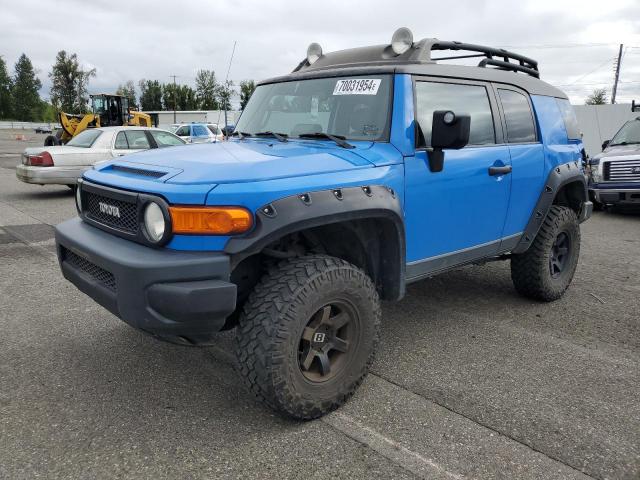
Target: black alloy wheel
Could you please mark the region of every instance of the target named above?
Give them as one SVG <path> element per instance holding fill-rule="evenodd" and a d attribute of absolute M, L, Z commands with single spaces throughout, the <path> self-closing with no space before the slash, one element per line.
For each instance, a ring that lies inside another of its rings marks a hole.
<path fill-rule="evenodd" d="M 570 257 L 570 252 L 571 244 L 569 236 L 566 232 L 560 232 L 555 239 L 552 245 L 549 260 L 549 266 L 551 277 L 555 279 L 561 275 L 565 268 L 568 262 L 567 261 Z"/>
<path fill-rule="evenodd" d="M 357 348 L 356 344 L 359 334 L 359 320 L 353 308 L 344 302 L 337 301 L 323 307 L 313 314 L 302 334 L 299 347 L 299 365 L 302 373 L 307 380 L 314 382 L 321 382 L 331 379 L 342 371 L 350 360 L 350 350 Z"/>

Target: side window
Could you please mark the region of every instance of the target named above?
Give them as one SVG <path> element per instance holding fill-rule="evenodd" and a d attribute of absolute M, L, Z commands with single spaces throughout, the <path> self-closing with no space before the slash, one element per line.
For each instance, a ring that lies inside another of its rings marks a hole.
<path fill-rule="evenodd" d="M 127 130 L 125 132 L 128 143 L 130 149 L 149 149 L 150 145 L 144 131 L 138 130 Z"/>
<path fill-rule="evenodd" d="M 508 143 L 515 143 L 536 142 L 536 131 L 532 113 L 527 99 L 523 94 L 510 90 L 498 89 L 500 99 L 504 111 L 507 129 L 507 133 Z"/>
<path fill-rule="evenodd" d="M 127 149 L 129 148 L 127 140 L 125 136 L 125 133 L 126 132 L 122 131 L 117 134 L 114 147 L 116 149 Z"/>
<path fill-rule="evenodd" d="M 203 136 L 208 136 L 208 132 L 206 128 L 204 126 L 200 125 L 192 125 L 194 136 L 202 137 Z"/>
<path fill-rule="evenodd" d="M 575 113 L 575 112 L 568 99 L 555 98 L 561 112 L 567 133 L 568 139 L 581 139 L 580 131 Z"/>
<path fill-rule="evenodd" d="M 440 83 L 419 81 L 416 85 L 416 118 L 419 123 L 424 139 L 424 144 L 430 147 L 433 116 L 434 111 L 441 110 L 451 110 L 458 114 L 467 113 L 471 118 L 469 145 L 495 144 L 495 133 L 493 117 L 487 91 L 484 86 L 473 85 Z"/>
<path fill-rule="evenodd" d="M 183 145 L 185 141 L 168 132 L 151 130 L 150 132 L 155 141 L 159 148 L 167 147 L 172 146 L 179 145 Z"/>
<path fill-rule="evenodd" d="M 175 133 L 176 135 L 181 136 L 190 136 L 190 130 L 189 126 L 181 126 Z"/>

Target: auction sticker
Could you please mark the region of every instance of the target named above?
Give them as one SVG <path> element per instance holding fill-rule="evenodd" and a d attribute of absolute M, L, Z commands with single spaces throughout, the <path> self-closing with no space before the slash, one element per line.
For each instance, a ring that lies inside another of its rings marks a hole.
<path fill-rule="evenodd" d="M 355 79 L 346 79 L 338 80 L 334 89 L 333 95 L 376 95 L 382 79 L 369 79 L 357 78 Z"/>

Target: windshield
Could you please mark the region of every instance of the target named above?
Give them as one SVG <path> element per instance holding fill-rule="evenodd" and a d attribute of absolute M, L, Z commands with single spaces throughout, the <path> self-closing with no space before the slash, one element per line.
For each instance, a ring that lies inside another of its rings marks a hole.
<path fill-rule="evenodd" d="M 93 112 L 96 114 L 101 114 L 105 112 L 106 110 L 103 97 L 93 97 L 92 100 Z"/>
<path fill-rule="evenodd" d="M 640 120 L 636 119 L 636 120 L 629 121 L 623 125 L 621 129 L 619 130 L 611 141 L 610 145 L 638 144 L 640 144 Z"/>
<path fill-rule="evenodd" d="M 312 79 L 262 85 L 257 87 L 236 126 L 235 130 L 244 133 L 274 132 L 294 137 L 307 134 L 326 133 L 352 140 L 387 141 L 389 137 L 391 81 L 391 75 L 371 75 L 371 76 Z"/>
<path fill-rule="evenodd" d="M 93 129 L 85 130 L 72 138 L 66 145 L 70 146 L 86 148 L 90 148 L 96 140 L 102 133 L 102 130 Z"/>

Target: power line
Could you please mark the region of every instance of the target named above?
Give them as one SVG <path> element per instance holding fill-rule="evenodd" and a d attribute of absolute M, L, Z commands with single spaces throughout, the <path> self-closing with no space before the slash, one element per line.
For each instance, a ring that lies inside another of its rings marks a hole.
<path fill-rule="evenodd" d="M 577 79 L 569 83 L 568 85 L 572 85 L 583 79 L 588 76 L 600 69 L 609 63 L 613 59 L 608 59 L 604 62 L 594 69 L 583 75 Z"/>

